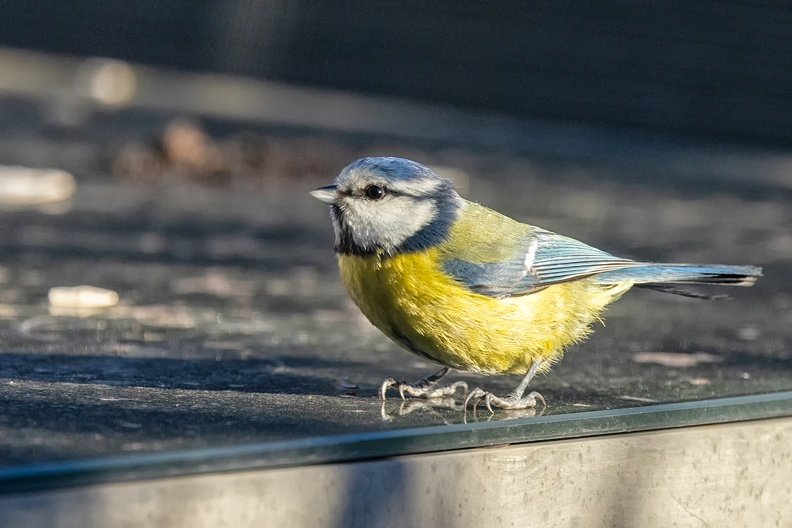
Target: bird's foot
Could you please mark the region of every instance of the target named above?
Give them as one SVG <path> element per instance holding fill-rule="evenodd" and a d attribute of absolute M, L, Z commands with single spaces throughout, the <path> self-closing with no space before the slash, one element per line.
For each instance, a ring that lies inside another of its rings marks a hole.
<path fill-rule="evenodd" d="M 446 374 L 439 375 L 441 371 L 433 375 L 423 379 L 413 384 L 403 381 L 399 381 L 391 377 L 386 378 L 380 387 L 379 396 L 382 400 L 386 399 L 387 390 L 392 387 L 398 390 L 402 400 L 406 399 L 406 394 L 414 397 L 429 398 L 438 398 L 448 396 L 453 396 L 459 388 L 463 388 L 463 393 L 467 394 L 468 390 L 468 386 L 466 382 L 462 381 L 458 381 L 448 385 L 438 386 L 435 384 Z"/>
<path fill-rule="evenodd" d="M 479 403 L 484 400 L 486 406 L 490 413 L 494 413 L 492 405 L 509 410 L 519 410 L 536 407 L 539 400 L 545 408 L 546 403 L 542 395 L 534 390 L 525 397 L 522 392 L 514 392 L 503 398 L 497 396 L 480 388 L 477 388 L 470 392 L 465 401 L 465 408 L 467 408 L 469 402 L 473 401 L 473 411 L 475 412 Z"/>

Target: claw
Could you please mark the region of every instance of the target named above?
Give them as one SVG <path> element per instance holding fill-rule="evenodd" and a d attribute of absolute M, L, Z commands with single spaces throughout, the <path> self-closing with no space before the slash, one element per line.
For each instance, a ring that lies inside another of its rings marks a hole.
<path fill-rule="evenodd" d="M 490 413 L 490 414 L 494 414 L 494 412 L 491 404 L 494 397 L 492 393 L 488 393 L 485 399 L 486 406 Z"/>
<path fill-rule="evenodd" d="M 399 382 L 395 379 L 391 377 L 387 377 L 383 382 L 380 387 L 379 391 L 379 395 L 380 399 L 385 400 L 387 391 L 390 387 L 399 386 L 406 382 Z M 402 400 L 404 397 L 402 394 Z"/>
<path fill-rule="evenodd" d="M 475 412 L 478 404 L 481 398 L 487 394 L 486 392 L 479 388 L 476 388 L 468 394 L 467 398 L 465 399 L 465 403 L 464 407 L 467 408 L 471 400 L 475 399 L 473 407 L 473 411 Z"/>
<path fill-rule="evenodd" d="M 398 381 L 391 377 L 386 378 L 380 386 L 379 397 L 384 400 L 386 399 L 387 390 L 392 387 L 396 387 L 402 400 L 406 400 L 406 395 L 425 398 L 438 398 L 448 396 L 453 396 L 460 387 L 466 396 L 468 392 L 468 386 L 466 382 L 462 381 L 458 381 L 446 386 L 437 387 L 436 384 L 448 371 L 447 367 L 440 371 L 419 381 L 414 384 L 410 384 L 405 381 Z"/>
<path fill-rule="evenodd" d="M 465 402 L 465 409 L 472 400 L 473 402 L 473 411 L 476 412 L 478 404 L 483 400 L 487 409 L 490 413 L 494 414 L 493 405 L 503 409 L 512 410 L 519 410 L 536 407 L 538 400 L 542 403 L 543 407 L 546 407 L 546 401 L 540 393 L 534 391 L 524 397 L 520 394 L 513 393 L 506 397 L 502 398 L 478 388 L 470 392 Z"/>
<path fill-rule="evenodd" d="M 542 360 L 536 360 L 531 366 L 516 389 L 504 398 L 499 397 L 490 392 L 487 392 L 479 388 L 474 389 L 465 400 L 465 409 L 471 400 L 475 398 L 473 405 L 473 411 L 476 412 L 478 403 L 483 399 L 487 408 L 494 415 L 492 405 L 505 409 L 512 410 L 518 410 L 536 407 L 537 400 L 541 401 L 544 407 L 546 407 L 546 403 L 543 397 L 539 393 L 534 391 L 524 397 L 523 396 L 525 390 L 542 363 Z"/>

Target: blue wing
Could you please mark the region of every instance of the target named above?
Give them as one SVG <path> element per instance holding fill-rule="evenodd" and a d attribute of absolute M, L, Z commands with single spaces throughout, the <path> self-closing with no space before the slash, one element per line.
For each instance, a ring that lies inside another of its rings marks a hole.
<path fill-rule="evenodd" d="M 465 260 L 450 258 L 444 261 L 444 271 L 475 292 L 492 297 L 505 297 L 532 293 L 551 285 L 577 280 L 599 274 L 629 268 L 645 266 L 646 265 L 632 260 L 620 258 L 577 241 L 548 231 L 537 230 L 531 235 L 524 236 L 519 242 L 513 258 L 497 262 L 470 262 Z"/>

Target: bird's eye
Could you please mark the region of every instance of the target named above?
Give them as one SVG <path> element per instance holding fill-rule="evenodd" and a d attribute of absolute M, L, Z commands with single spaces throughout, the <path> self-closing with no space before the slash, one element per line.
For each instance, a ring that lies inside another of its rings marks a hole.
<path fill-rule="evenodd" d="M 378 200 L 384 197 L 385 193 L 385 189 L 383 187 L 375 185 L 370 185 L 365 189 L 364 193 L 367 198 L 371 200 Z"/>

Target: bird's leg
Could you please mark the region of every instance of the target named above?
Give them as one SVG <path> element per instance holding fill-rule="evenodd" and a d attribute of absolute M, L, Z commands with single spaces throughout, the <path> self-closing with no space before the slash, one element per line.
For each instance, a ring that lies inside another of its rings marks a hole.
<path fill-rule="evenodd" d="M 410 384 L 405 381 L 398 381 L 391 377 L 385 379 L 382 384 L 379 391 L 379 395 L 381 399 L 385 400 L 387 390 L 391 387 L 396 387 L 399 391 L 402 400 L 405 400 L 405 393 L 415 397 L 434 398 L 445 396 L 454 395 L 458 388 L 463 388 L 464 393 L 467 393 L 468 388 L 467 383 L 463 381 L 459 381 L 446 386 L 436 387 L 437 382 L 441 380 L 449 371 L 449 367 L 444 368 L 424 378 L 413 384 Z"/>
<path fill-rule="evenodd" d="M 475 411 L 479 402 L 483 399 L 489 411 L 493 414 L 492 405 L 509 410 L 532 408 L 537 405 L 537 400 L 546 406 L 545 400 L 538 392 L 534 391 L 523 397 L 523 395 L 533 377 L 542 363 L 542 359 L 537 359 L 532 365 L 516 389 L 507 396 L 502 398 L 478 388 L 471 391 L 465 401 L 465 409 L 471 400 L 474 400 L 473 410 Z"/>

